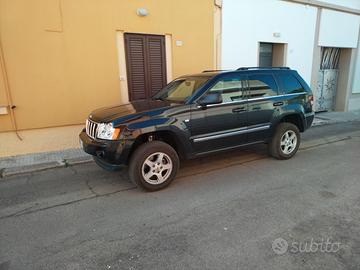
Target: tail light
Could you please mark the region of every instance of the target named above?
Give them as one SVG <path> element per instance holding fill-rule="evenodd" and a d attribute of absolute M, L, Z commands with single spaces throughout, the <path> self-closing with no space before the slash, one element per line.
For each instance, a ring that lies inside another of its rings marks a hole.
<path fill-rule="evenodd" d="M 308 97 L 308 101 L 311 105 L 312 107 L 314 103 L 314 96 L 313 95 L 309 95 Z"/>

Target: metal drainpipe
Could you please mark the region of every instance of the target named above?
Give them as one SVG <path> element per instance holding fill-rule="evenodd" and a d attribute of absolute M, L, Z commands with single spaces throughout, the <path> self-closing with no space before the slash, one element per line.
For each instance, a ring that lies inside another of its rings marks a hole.
<path fill-rule="evenodd" d="M 221 69 L 221 50 L 222 42 L 221 38 L 222 34 L 222 0 L 214 0 L 214 4 L 220 11 L 220 31 L 216 36 L 216 41 L 214 45 L 216 46 L 216 59 L 214 59 L 216 64 L 215 68 L 217 69 Z M 219 47 L 221 48 L 218 48 Z"/>
<path fill-rule="evenodd" d="M 1 37 L 0 38 L 0 62 L 2 73 L 3 73 L 5 90 L 9 106 L 10 112 L 10 117 L 13 128 L 19 140 L 23 140 L 18 131 L 15 115 L 14 111 L 15 107 L 12 101 L 12 97 L 10 89 L 8 77 L 6 69 L 5 61 Z"/>

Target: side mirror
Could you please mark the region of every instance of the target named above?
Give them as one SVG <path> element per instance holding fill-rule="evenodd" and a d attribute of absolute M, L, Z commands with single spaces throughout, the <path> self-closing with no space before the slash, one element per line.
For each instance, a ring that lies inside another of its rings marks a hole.
<path fill-rule="evenodd" d="M 199 101 L 199 105 L 202 107 L 206 107 L 206 105 L 217 104 L 219 104 L 223 102 L 221 94 L 218 92 L 212 92 L 214 93 L 209 93 Z"/>

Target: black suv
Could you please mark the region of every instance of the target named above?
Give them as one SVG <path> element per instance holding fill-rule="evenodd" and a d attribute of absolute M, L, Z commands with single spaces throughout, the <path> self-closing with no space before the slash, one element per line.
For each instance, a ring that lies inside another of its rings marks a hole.
<path fill-rule="evenodd" d="M 98 109 L 92 112 L 86 122 L 86 127 L 80 134 L 80 142 L 84 151 L 94 156 L 95 163 L 107 170 L 116 170 L 123 164 L 129 164 L 129 176 L 134 183 L 147 190 L 158 190 L 168 185 L 175 177 L 179 168 L 179 158 L 190 158 L 251 144 L 266 143 L 272 156 L 278 159 L 289 159 L 298 151 L 301 133 L 311 126 L 314 116 L 312 108 L 313 96 L 309 87 L 297 72 L 288 68 L 242 68 L 232 71 L 205 71 L 199 74 L 188 75 L 175 79 L 149 100 L 134 101 L 123 105 Z"/>

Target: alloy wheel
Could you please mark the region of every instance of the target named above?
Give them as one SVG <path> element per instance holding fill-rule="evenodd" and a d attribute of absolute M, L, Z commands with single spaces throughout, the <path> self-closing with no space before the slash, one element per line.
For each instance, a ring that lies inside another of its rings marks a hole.
<path fill-rule="evenodd" d="M 282 152 L 287 155 L 291 154 L 296 148 L 297 144 L 297 137 L 296 133 L 292 130 L 287 130 L 282 136 L 280 142 L 280 147 Z"/>
<path fill-rule="evenodd" d="M 156 152 L 147 157 L 143 163 L 141 171 L 142 171 L 142 175 L 144 180 L 148 183 L 153 185 L 155 184 L 156 185 L 160 184 L 164 182 L 168 179 L 171 174 L 173 167 L 173 166 L 172 162 L 170 158 L 167 154 L 160 152 Z"/>

